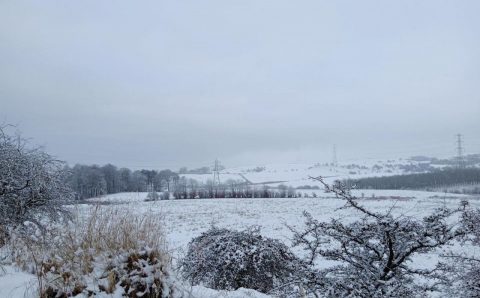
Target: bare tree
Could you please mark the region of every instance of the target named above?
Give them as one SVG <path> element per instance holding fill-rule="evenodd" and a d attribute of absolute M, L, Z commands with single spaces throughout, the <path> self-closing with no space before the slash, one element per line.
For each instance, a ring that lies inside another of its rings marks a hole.
<path fill-rule="evenodd" d="M 449 261 L 445 264 L 445 273 L 451 278 L 452 286 L 448 288 L 448 293 L 453 297 L 480 297 L 480 259 L 475 253 L 480 245 L 480 209 L 468 209 L 462 215 L 461 222 L 466 232 L 465 237 L 463 237 L 461 243 L 463 247 L 469 247 L 472 249 L 464 249 L 463 252 L 449 252 L 442 256 Z M 469 203 L 465 202 L 465 206 Z"/>
<path fill-rule="evenodd" d="M 319 270 L 317 274 L 317 281 L 308 283 L 309 291 L 328 297 L 414 297 L 421 292 L 437 290 L 439 285 L 446 281 L 440 271 L 440 264 L 432 269 L 422 268 L 412 260 L 414 256 L 431 252 L 436 249 L 463 235 L 465 231 L 457 224 L 449 224 L 448 219 L 455 213 L 462 211 L 461 207 L 455 210 L 441 209 L 437 210 L 432 214 L 420 220 L 404 216 L 394 217 L 391 212 L 382 213 L 369 210 L 360 204 L 357 198 L 352 195 L 345 185 L 338 181 L 331 186 L 325 183 L 321 177 L 311 177 L 323 184 L 327 192 L 332 192 L 339 198 L 345 200 L 346 204 L 343 208 L 354 209 L 359 215 L 359 219 L 351 223 L 344 223 L 340 220 L 333 219 L 329 222 L 321 222 L 313 218 L 309 213 L 305 212 L 305 228 L 299 231 L 291 228 L 294 234 L 293 239 L 293 245 L 303 247 L 307 254 L 307 260 L 312 266 L 318 258 L 335 261 L 337 265 Z"/>
<path fill-rule="evenodd" d="M 21 227 L 24 223 L 29 222 L 41 227 L 45 219 L 56 220 L 67 214 L 64 204 L 73 198 L 72 192 L 65 182 L 65 170 L 64 163 L 55 159 L 40 148 L 30 148 L 27 141 L 18 134 L 11 135 L 7 133 L 8 126 L 2 126 L 0 130 L 0 229 Z"/>
<path fill-rule="evenodd" d="M 106 190 L 108 194 L 116 193 L 120 191 L 121 190 L 120 185 L 120 179 L 118 170 L 115 166 L 111 164 L 108 164 L 101 167 L 101 170 L 103 174 L 106 184 Z"/>

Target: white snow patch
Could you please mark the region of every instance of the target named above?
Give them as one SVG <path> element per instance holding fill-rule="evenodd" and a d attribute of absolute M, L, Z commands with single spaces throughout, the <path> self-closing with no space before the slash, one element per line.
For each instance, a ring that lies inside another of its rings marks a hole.
<path fill-rule="evenodd" d="M 0 269 L 0 297 L 19 298 L 32 297 L 36 297 L 36 284 L 37 280 L 34 275 L 19 271 L 20 270 L 10 266 L 2 266 Z"/>

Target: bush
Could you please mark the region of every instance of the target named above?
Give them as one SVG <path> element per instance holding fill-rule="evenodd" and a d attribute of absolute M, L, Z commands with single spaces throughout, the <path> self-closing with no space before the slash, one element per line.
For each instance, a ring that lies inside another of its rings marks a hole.
<path fill-rule="evenodd" d="M 300 230 L 291 229 L 294 233 L 292 241 L 294 246 L 303 247 L 307 256 L 307 263 L 314 266 L 317 259 L 333 261 L 336 265 L 321 269 L 316 274 L 310 275 L 311 280 L 305 284 L 307 292 L 324 297 L 418 297 L 417 293 L 435 292 L 440 290 L 445 278 L 439 273 L 444 264 L 436 263 L 433 269 L 425 266 L 414 258 L 434 251 L 461 239 L 465 232 L 460 224 L 453 222 L 456 216 L 462 214 L 465 204 L 453 210 L 443 208 L 435 210 L 432 214 L 421 219 L 417 219 L 406 216 L 394 216 L 390 210 L 384 213 L 370 210 L 361 205 L 344 184 L 338 181 L 331 186 L 326 184 L 320 177 L 316 179 L 325 186 L 326 191 L 331 192 L 346 202 L 344 208 L 348 208 L 357 213 L 357 220 L 345 222 L 341 219 L 332 219 L 328 222 L 318 221 L 305 211 L 305 227 Z"/>
<path fill-rule="evenodd" d="M 80 216 L 66 226 L 50 227 L 40 238 L 28 237 L 17 237 L 13 234 L 8 244 L 12 260 L 20 267 L 38 276 L 38 288 L 40 297 L 70 297 L 79 294 L 90 297 L 103 293 L 134 297 L 177 297 L 182 295 L 182 291 L 176 289 L 178 284 L 171 270 L 171 258 L 167 252 L 164 239 L 162 218 L 155 214 L 139 215 L 118 208 L 98 206 L 92 209 L 76 213 Z"/>
<path fill-rule="evenodd" d="M 452 282 L 447 289 L 447 293 L 453 297 L 480 297 L 480 259 L 477 255 L 478 248 L 480 247 L 480 229 L 479 225 L 480 221 L 480 209 L 467 208 L 469 203 L 463 201 L 463 205 L 466 207 L 466 211 L 462 215 L 461 222 L 466 232 L 461 243 L 465 249 L 459 253 L 449 252 L 443 256 L 446 261 L 444 272 L 449 277 Z"/>
<path fill-rule="evenodd" d="M 4 227 L 0 225 L 0 248 L 4 246 L 7 242 L 9 237 L 7 232 L 5 228 Z"/>
<path fill-rule="evenodd" d="M 251 288 L 264 293 L 269 292 L 288 283 L 293 277 L 296 270 L 300 267 L 301 263 L 286 246 L 279 241 L 260 236 L 258 230 L 236 231 L 214 227 L 189 242 L 187 255 L 181 262 L 182 275 L 193 284 L 202 284 L 213 289 L 226 290 L 235 290 L 242 287 Z"/>
<path fill-rule="evenodd" d="M 147 199 L 146 197 L 145 201 L 154 201 L 159 200 L 160 196 L 159 195 L 156 191 L 152 191 L 147 194 Z"/>
<path fill-rule="evenodd" d="M 46 298 L 67 297 L 82 294 L 90 296 L 94 296 L 102 293 L 120 295 L 123 297 L 146 297 L 150 298 L 171 297 L 179 296 L 174 286 L 174 279 L 171 274 L 169 268 L 169 261 L 162 252 L 157 249 L 144 248 L 139 250 L 127 253 L 118 253 L 114 256 L 108 256 L 103 262 L 99 262 L 91 271 L 102 272 L 95 281 L 95 285 L 82 283 L 63 265 L 53 260 L 49 260 L 42 263 L 41 272 L 42 276 L 47 283 L 40 295 Z"/>
<path fill-rule="evenodd" d="M 26 222 L 45 228 L 47 221 L 56 221 L 69 214 L 64 205 L 73 198 L 73 192 L 64 182 L 65 177 L 64 164 L 45 152 L 40 148 L 33 148 L 19 135 L 9 135 L 6 127 L 0 125 L 0 227 L 3 233 L 9 233 L 9 230 L 22 228 Z"/>

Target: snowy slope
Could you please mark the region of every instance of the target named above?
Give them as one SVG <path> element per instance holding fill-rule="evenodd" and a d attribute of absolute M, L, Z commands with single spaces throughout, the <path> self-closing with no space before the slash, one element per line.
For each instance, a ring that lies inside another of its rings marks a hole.
<path fill-rule="evenodd" d="M 299 164 L 295 163 L 277 164 L 272 164 L 257 166 L 248 166 L 225 169 L 220 172 L 220 180 L 224 182 L 231 180 L 245 181 L 245 178 L 254 183 L 268 183 L 274 181 L 282 181 L 283 184 L 296 187 L 306 185 L 318 185 L 318 183 L 309 179 L 309 176 L 321 176 L 326 177 L 327 183 L 337 179 L 345 179 L 349 178 L 354 179 L 376 176 L 386 176 L 406 174 L 426 172 L 435 168 L 442 168 L 446 165 L 433 165 L 428 162 L 405 159 L 399 160 L 370 160 L 339 164 L 335 166 L 328 164 Z M 182 174 L 182 176 L 188 179 L 193 179 L 204 183 L 213 178 L 213 174 Z M 270 183 L 275 186 L 281 183 Z"/>

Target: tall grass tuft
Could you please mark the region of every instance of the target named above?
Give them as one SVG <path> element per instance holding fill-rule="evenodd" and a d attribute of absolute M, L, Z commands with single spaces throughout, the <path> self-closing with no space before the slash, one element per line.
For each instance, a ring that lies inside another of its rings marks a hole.
<path fill-rule="evenodd" d="M 78 209 L 74 218 L 68 223 L 51 227 L 42 233 L 32 233 L 33 237 L 12 237 L 9 243 L 12 259 L 17 265 L 37 275 L 38 279 L 38 287 L 39 297 L 54 297 L 73 296 L 78 294 L 95 295 L 102 292 L 108 294 L 121 292 L 126 295 L 133 293 L 144 294 L 148 297 L 156 297 L 168 293 L 173 297 L 175 281 L 171 272 L 171 258 L 167 252 L 162 217 L 151 213 L 139 214 L 119 207 L 105 206 L 95 206 L 88 209 Z"/>

